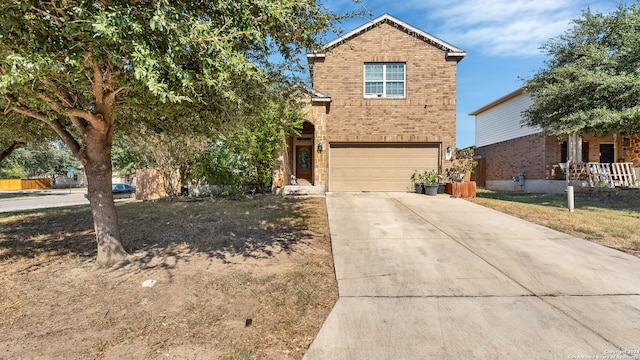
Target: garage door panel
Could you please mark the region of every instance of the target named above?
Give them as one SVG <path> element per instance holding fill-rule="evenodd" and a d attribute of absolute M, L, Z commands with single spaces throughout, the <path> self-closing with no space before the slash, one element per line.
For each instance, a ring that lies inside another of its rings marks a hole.
<path fill-rule="evenodd" d="M 410 191 L 413 187 L 409 179 L 415 170 L 438 169 L 439 146 L 435 144 L 411 144 L 397 145 L 378 144 L 364 145 L 342 144 L 330 144 L 329 191 Z"/>

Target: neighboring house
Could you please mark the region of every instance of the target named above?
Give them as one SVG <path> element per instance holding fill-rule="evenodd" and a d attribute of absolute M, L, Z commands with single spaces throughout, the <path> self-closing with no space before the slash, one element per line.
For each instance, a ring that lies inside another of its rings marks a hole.
<path fill-rule="evenodd" d="M 614 134 L 599 138 L 579 134 L 566 138 L 545 135 L 541 129 L 522 125 L 523 113 L 532 103 L 532 98 L 521 89 L 519 89 L 471 113 L 476 119 L 476 156 L 480 158 L 479 164 L 484 167 L 477 172 L 484 173 L 484 183 L 477 184 L 493 190 L 517 190 L 536 192 L 563 193 L 566 188 L 566 174 L 562 167 L 570 158 L 574 164 L 589 163 L 633 163 L 637 170 L 640 166 L 640 135 L 628 136 L 618 136 Z M 513 179 L 519 174 L 524 174 L 524 182 L 517 182 Z M 574 175 L 573 179 L 587 180 L 583 172 L 582 177 Z"/>
<path fill-rule="evenodd" d="M 308 89 L 307 119 L 301 135 L 289 139 L 287 149 L 282 152 L 280 171 L 276 174 L 276 183 L 313 185 L 322 191 L 411 191 L 410 175 L 416 170 L 438 169 L 443 163 L 447 146 L 455 150 L 456 127 L 456 64 L 466 55 L 464 51 L 389 15 L 385 14 L 326 44 L 320 52 L 307 55 L 314 89 Z"/>

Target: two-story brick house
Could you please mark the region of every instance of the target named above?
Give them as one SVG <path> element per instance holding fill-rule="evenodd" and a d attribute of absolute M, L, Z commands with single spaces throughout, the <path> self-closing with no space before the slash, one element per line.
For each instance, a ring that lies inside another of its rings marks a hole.
<path fill-rule="evenodd" d="M 309 89 L 308 114 L 302 135 L 290 139 L 287 150 L 283 155 L 283 176 L 285 185 L 292 179 L 297 179 L 299 183 L 309 183 L 328 191 L 406 191 L 411 189 L 410 176 L 416 170 L 439 169 L 445 160 L 446 148 L 455 149 L 456 125 L 456 64 L 466 55 L 464 51 L 389 15 L 385 14 L 326 44 L 321 51 L 307 55 L 314 89 Z"/>

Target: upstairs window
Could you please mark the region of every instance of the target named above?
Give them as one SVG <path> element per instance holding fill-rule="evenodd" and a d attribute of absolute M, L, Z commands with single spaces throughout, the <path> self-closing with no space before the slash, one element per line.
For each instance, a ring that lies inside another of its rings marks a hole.
<path fill-rule="evenodd" d="M 405 63 L 369 63 L 364 65 L 364 98 L 405 98 Z"/>

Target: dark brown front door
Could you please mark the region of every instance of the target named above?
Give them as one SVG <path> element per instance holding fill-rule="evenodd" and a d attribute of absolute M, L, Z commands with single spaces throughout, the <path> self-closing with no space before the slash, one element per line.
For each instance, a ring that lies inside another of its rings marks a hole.
<path fill-rule="evenodd" d="M 614 144 L 600 144 L 600 163 L 611 163 L 615 162 L 615 149 Z"/>
<path fill-rule="evenodd" d="M 296 146 L 296 177 L 299 179 L 306 179 L 309 183 L 313 183 L 313 177 L 312 168 L 313 170 L 312 145 L 303 145 L 301 146 Z"/>

